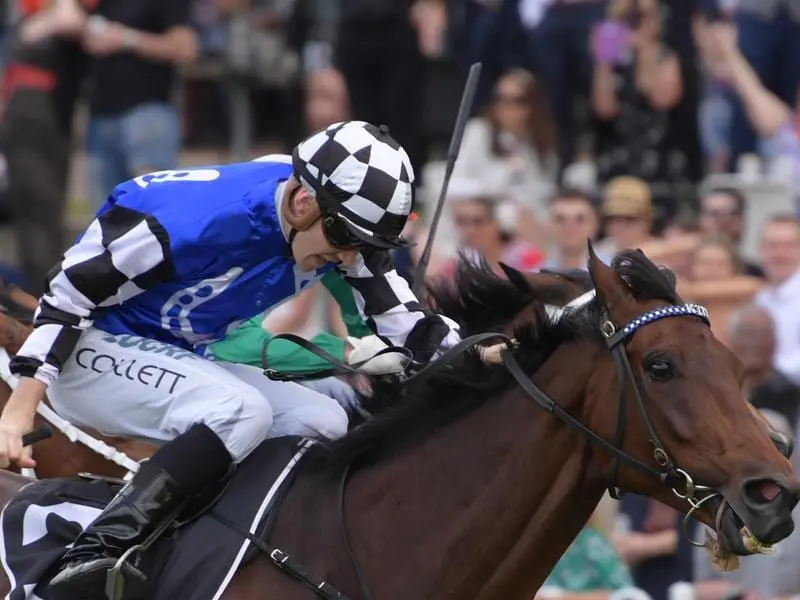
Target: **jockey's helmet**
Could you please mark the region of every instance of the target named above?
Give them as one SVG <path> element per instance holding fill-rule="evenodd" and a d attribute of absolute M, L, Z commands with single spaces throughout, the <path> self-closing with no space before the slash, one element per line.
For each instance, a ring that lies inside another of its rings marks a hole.
<path fill-rule="evenodd" d="M 379 127 L 363 121 L 348 121 L 336 123 L 311 136 L 296 146 L 292 155 L 294 171 L 301 183 L 314 193 L 323 215 L 334 216 L 341 220 L 347 232 L 362 243 L 381 248 L 395 248 L 407 246 L 408 242 L 400 235 L 412 211 L 414 203 L 414 171 L 407 153 L 390 135 L 385 125 Z"/>

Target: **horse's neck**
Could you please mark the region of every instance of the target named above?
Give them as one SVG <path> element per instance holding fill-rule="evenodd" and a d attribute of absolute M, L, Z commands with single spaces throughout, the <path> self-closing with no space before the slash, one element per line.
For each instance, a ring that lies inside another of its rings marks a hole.
<path fill-rule="evenodd" d="M 492 400 L 460 420 L 439 431 L 421 445 L 380 466 L 355 474 L 349 488 L 347 508 L 353 541 L 375 588 L 387 589 L 387 595 L 374 591 L 377 598 L 395 598 L 399 586 L 416 597 L 529 600 L 590 515 L 603 493 L 599 476 L 592 475 L 587 441 L 541 409 L 519 389 L 501 398 Z M 564 374 L 545 368 L 537 379 L 566 410 L 576 411 L 580 393 L 574 389 L 579 373 Z"/>

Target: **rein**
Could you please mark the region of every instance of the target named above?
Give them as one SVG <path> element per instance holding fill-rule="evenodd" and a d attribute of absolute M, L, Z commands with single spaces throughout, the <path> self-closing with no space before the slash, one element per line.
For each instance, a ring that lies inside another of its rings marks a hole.
<path fill-rule="evenodd" d="M 278 334 L 267 340 L 262 344 L 261 355 L 263 374 L 271 380 L 280 381 L 299 381 L 323 378 L 331 376 L 348 374 L 353 375 L 364 375 L 359 369 L 378 356 L 392 353 L 401 354 L 407 358 L 409 366 L 414 363 L 413 353 L 408 349 L 400 346 L 393 346 L 382 349 L 371 357 L 356 363 L 348 364 L 304 338 L 290 333 Z M 312 353 L 333 365 L 331 368 L 314 371 L 300 372 L 294 373 L 277 371 L 269 366 L 267 355 L 268 348 L 271 343 L 278 340 L 284 340 L 289 341 Z"/>

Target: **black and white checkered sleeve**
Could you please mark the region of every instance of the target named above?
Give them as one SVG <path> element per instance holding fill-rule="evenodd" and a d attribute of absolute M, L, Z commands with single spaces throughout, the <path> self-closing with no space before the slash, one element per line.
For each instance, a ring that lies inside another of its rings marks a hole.
<path fill-rule="evenodd" d="M 48 385 L 55 381 L 62 367 L 72 353 L 83 331 L 89 327 L 99 311 L 106 307 L 119 304 L 172 277 L 174 272 L 171 256 L 169 237 L 166 231 L 154 217 L 131 209 L 116 205 L 91 223 L 80 240 L 65 253 L 61 261 L 48 277 L 48 284 L 35 315 L 34 330 L 11 363 L 11 371 L 18 376 L 32 377 Z"/>
<path fill-rule="evenodd" d="M 369 327 L 388 344 L 408 347 L 418 360 L 426 361 L 460 341 L 459 326 L 446 316 L 431 313 L 423 308 L 404 278 L 398 274 L 388 251 L 380 250 L 369 250 L 360 253 L 352 266 L 338 266 L 339 271 L 355 291 L 356 305 Z"/>

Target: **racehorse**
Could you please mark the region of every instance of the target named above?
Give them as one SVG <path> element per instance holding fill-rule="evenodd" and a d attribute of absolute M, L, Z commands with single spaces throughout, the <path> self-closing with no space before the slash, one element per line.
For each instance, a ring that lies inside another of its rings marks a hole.
<path fill-rule="evenodd" d="M 353 598 L 369 597 L 359 589 L 370 586 L 372 599 L 397 600 L 411 598 L 529 600 L 588 518 L 608 485 L 652 497 L 685 512 L 695 503 L 694 516 L 717 531 L 721 552 L 748 554 L 748 537 L 773 545 L 792 531 L 791 511 L 800 495 L 800 483 L 741 393 L 742 367 L 731 353 L 713 337 L 700 308 L 681 304 L 671 279 L 640 253 L 625 252 L 608 268 L 589 251 L 595 299 L 582 308 L 553 321 L 540 309 L 536 325 L 517 324 L 513 348 L 503 354 L 502 365 L 484 365 L 474 352 L 448 364 L 393 407 L 332 444 L 319 444 L 301 467 L 279 513 L 269 540 L 302 560 L 309 570 Z M 549 291 L 517 272 L 510 282 L 465 265 L 463 279 L 455 289 L 435 291 L 439 304 L 462 308 L 450 315 L 464 322 L 465 332 L 494 306 L 493 316 L 511 322 L 537 301 L 549 303 Z M 239 571 L 222 597 L 231 600 L 254 600 L 266 594 L 288 600 L 311 599 L 309 589 L 278 571 L 269 560 L 261 556 Z M 340 536 L 339 485 L 344 464 L 351 474 L 341 502 L 353 555 L 361 566 L 357 571 Z M 15 476 L 0 473 L 1 502 L 9 501 Z M 715 501 L 701 502 L 700 495 L 718 493 Z"/>

